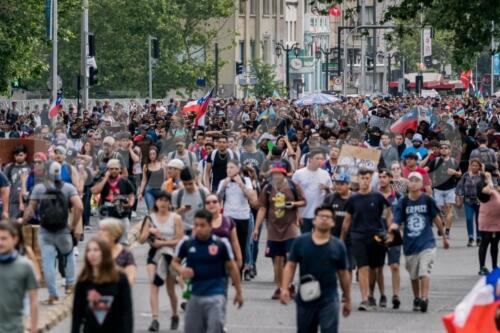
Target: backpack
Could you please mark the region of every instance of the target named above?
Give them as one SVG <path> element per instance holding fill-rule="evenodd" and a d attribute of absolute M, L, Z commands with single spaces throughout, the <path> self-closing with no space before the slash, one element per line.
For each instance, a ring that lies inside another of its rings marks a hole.
<path fill-rule="evenodd" d="M 487 165 L 494 165 L 494 158 L 492 157 L 492 153 L 490 149 L 488 148 L 484 149 L 478 148 L 479 156 L 480 161 L 486 166 Z"/>
<path fill-rule="evenodd" d="M 44 228 L 52 232 L 60 231 L 68 226 L 69 205 L 68 198 L 63 194 L 62 189 L 65 183 L 61 182 L 56 182 L 55 186 L 45 183 L 46 190 L 40 202 L 39 207 L 40 225 Z"/>
<path fill-rule="evenodd" d="M 182 199 L 184 195 L 184 188 L 181 188 L 178 193 L 177 195 L 176 206 L 177 208 L 181 207 Z M 203 203 L 205 202 L 206 194 L 200 187 L 198 190 L 202 201 Z"/>
<path fill-rule="evenodd" d="M 190 167 L 193 165 L 193 153 L 189 151 L 186 151 L 188 155 Z M 168 154 L 168 159 L 171 160 L 177 155 L 177 151 L 173 151 Z"/>
<path fill-rule="evenodd" d="M 288 185 L 292 192 L 294 197 L 294 201 L 298 201 L 299 198 L 297 189 L 295 184 L 291 179 L 287 178 Z M 265 186 L 266 195 L 270 195 L 272 189 L 272 185 L 273 184 L 269 183 Z"/>

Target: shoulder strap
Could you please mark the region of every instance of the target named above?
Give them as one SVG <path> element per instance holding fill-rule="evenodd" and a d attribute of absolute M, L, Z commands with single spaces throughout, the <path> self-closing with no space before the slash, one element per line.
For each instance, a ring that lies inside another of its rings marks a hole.
<path fill-rule="evenodd" d="M 292 179 L 287 178 L 288 183 L 291 190 L 294 196 L 294 200 L 297 201 L 298 199 L 298 192 L 295 184 Z"/>
<path fill-rule="evenodd" d="M 214 163 L 214 159 L 215 161 L 216 153 L 219 151 L 216 149 L 212 151 L 211 156 L 211 162 L 213 166 Z"/>
<path fill-rule="evenodd" d="M 176 202 L 177 208 L 180 208 L 182 201 L 182 200 L 184 193 L 184 188 L 181 188 L 177 194 L 177 198 Z"/>
<path fill-rule="evenodd" d="M 189 151 L 187 151 L 190 165 L 190 168 L 193 164 L 193 153 Z"/>
<path fill-rule="evenodd" d="M 204 206 L 206 195 L 205 191 L 202 190 L 204 189 L 199 188 L 198 190 L 203 204 Z"/>
<path fill-rule="evenodd" d="M 402 211 L 403 223 L 405 222 L 407 217 L 406 214 L 406 209 L 408 205 L 409 199 L 409 197 L 408 196 L 404 196 L 404 198 L 402 200 Z"/>

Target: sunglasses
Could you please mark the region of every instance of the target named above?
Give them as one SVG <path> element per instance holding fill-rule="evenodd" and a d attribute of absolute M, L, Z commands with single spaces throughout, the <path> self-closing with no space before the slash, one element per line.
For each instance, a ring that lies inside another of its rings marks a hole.
<path fill-rule="evenodd" d="M 220 202 L 216 200 L 212 200 L 210 201 L 205 201 L 205 203 L 206 205 L 211 204 L 217 204 Z"/>

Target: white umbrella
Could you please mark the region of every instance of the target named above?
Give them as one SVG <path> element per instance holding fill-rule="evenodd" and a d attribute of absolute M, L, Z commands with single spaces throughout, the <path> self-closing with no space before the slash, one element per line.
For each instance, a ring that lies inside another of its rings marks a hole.
<path fill-rule="evenodd" d="M 295 104 L 299 106 L 311 105 L 322 104 L 320 105 L 334 103 L 340 101 L 340 99 L 334 96 L 327 94 L 320 93 L 317 93 L 313 94 L 307 95 L 296 101 L 295 100 Z"/>

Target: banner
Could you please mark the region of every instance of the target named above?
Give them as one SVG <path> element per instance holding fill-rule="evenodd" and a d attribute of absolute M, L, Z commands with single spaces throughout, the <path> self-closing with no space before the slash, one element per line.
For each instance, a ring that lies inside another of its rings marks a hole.
<path fill-rule="evenodd" d="M 423 57 L 433 56 L 432 55 L 432 46 L 431 29 L 429 28 L 425 28 L 423 31 Z"/>
<path fill-rule="evenodd" d="M 493 69 L 494 75 L 500 75 L 500 53 L 495 53 L 493 57 Z"/>
<path fill-rule="evenodd" d="M 17 146 L 24 145 L 27 149 L 28 155 L 27 159 L 29 163 L 31 163 L 35 152 L 40 152 L 47 153 L 50 145 L 43 140 L 31 138 L 26 139 L 1 139 L 1 143 L 2 149 L 0 149 L 0 165 L 5 165 L 14 161 L 14 157 L 12 153 Z"/>
<path fill-rule="evenodd" d="M 384 132 L 387 130 L 394 121 L 391 118 L 381 117 L 375 115 L 371 115 L 370 118 L 369 123 L 370 127 L 377 127 L 383 131 Z"/>
<path fill-rule="evenodd" d="M 354 146 L 344 144 L 341 149 L 338 161 L 339 169 L 339 173 L 343 171 L 347 171 L 350 175 L 353 181 L 357 181 L 357 176 L 359 168 L 364 168 L 369 169 L 375 171 L 379 162 L 381 154 L 380 150 Z"/>

